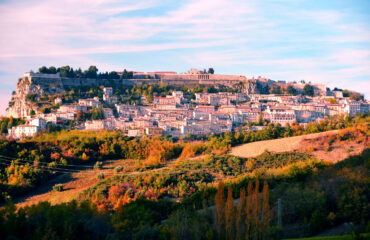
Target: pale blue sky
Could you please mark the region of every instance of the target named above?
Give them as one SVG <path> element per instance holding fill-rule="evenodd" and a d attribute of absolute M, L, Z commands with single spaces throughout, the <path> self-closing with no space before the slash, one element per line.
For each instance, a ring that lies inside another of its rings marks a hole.
<path fill-rule="evenodd" d="M 82 1 L 62 0 L 40 1 L 0 1 L 0 95 L 0 114 L 4 114 L 7 103 L 19 77 L 25 72 L 43 65 L 50 66 L 67 65 L 84 68 L 95 64 L 101 71 L 121 70 L 125 69 L 146 71 L 163 70 L 172 70 L 183 72 L 192 67 L 199 68 L 213 67 L 217 73 L 234 74 L 242 74 L 248 77 L 261 75 L 276 80 L 302 80 L 325 83 L 332 87 L 348 88 L 363 93 L 369 98 L 370 94 L 370 1 L 352 0 L 343 1 L 337 0 L 318 1 L 290 0 L 210 0 L 176 1 L 163 0 L 131 1 L 97 0 Z"/>

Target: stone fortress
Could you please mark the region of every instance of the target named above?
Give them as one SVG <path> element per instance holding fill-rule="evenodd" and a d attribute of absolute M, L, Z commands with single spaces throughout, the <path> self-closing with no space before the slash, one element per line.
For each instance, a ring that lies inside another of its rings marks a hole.
<path fill-rule="evenodd" d="M 127 85 L 140 85 L 144 83 L 150 84 L 154 84 L 183 85 L 219 85 L 232 86 L 238 83 L 247 81 L 246 76 L 236 75 L 210 74 L 203 71 L 200 71 L 196 69 L 191 69 L 186 73 L 166 72 L 150 72 L 146 73 L 142 72 L 133 72 L 133 78 L 120 80 L 118 79 L 113 80 L 116 84 Z M 62 78 L 59 73 L 54 74 L 32 73 L 24 73 L 23 81 L 28 81 L 33 84 L 43 86 L 49 88 L 48 90 L 59 89 L 63 89 L 63 87 L 72 87 L 87 86 L 108 84 L 112 80 L 100 79 L 78 78 Z"/>
<path fill-rule="evenodd" d="M 10 102 L 7 111 L 7 116 L 11 117 L 22 118 L 28 116 L 32 108 L 30 102 L 27 97 L 31 95 L 41 96 L 46 95 L 55 95 L 63 93 L 69 88 L 73 88 L 93 86 L 105 86 L 114 84 L 117 86 L 131 86 L 145 84 L 153 85 L 154 84 L 162 84 L 178 86 L 184 85 L 188 86 L 203 85 L 221 86 L 234 87 L 238 85 L 243 85 L 243 91 L 247 94 L 253 94 L 266 93 L 265 89 L 274 85 L 285 85 L 285 83 L 273 81 L 269 79 L 260 77 L 256 78 L 248 79 L 245 76 L 239 75 L 209 74 L 205 70 L 190 69 L 187 73 L 179 73 L 171 71 L 141 72 L 132 71 L 133 75 L 132 79 L 122 79 L 78 78 L 66 78 L 61 76 L 60 73 L 52 74 L 39 73 L 29 72 L 24 74 L 23 78 L 19 79 L 16 89 Z M 321 92 L 323 87 L 319 86 L 315 89 Z M 121 76 L 123 72 L 116 72 Z M 298 89 L 300 87 L 294 86 Z"/>

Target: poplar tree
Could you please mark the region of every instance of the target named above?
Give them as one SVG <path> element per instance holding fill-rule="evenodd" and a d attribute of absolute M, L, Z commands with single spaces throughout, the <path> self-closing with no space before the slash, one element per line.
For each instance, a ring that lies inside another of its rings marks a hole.
<path fill-rule="evenodd" d="M 260 238 L 261 228 L 261 211 L 262 209 L 260 196 L 259 189 L 260 184 L 258 179 L 256 182 L 256 184 L 254 193 L 255 197 L 255 213 L 254 218 L 255 224 L 254 222 L 255 228 L 254 232 L 256 237 L 255 239 L 259 239 Z"/>
<path fill-rule="evenodd" d="M 246 239 L 248 240 L 252 239 L 252 231 L 253 213 L 253 189 L 252 182 L 249 182 L 248 185 L 247 190 L 248 194 L 246 198 L 246 205 L 245 209 L 246 215 Z"/>
<path fill-rule="evenodd" d="M 217 193 L 215 197 L 215 203 L 216 207 L 215 216 L 215 224 L 216 230 L 220 239 L 222 239 L 224 230 L 224 215 L 225 204 L 224 187 L 224 183 L 221 181 L 220 183 L 219 181 Z"/>
<path fill-rule="evenodd" d="M 240 192 L 240 199 L 237 210 L 236 219 L 236 239 L 240 240 L 244 240 L 245 238 L 246 233 L 245 230 L 246 229 L 245 225 L 246 217 L 245 219 L 246 214 L 245 210 L 246 200 L 246 193 L 244 188 L 242 188 Z"/>
<path fill-rule="evenodd" d="M 263 228 L 264 232 L 266 231 L 269 226 L 270 216 L 269 196 L 269 190 L 267 182 L 265 180 L 263 190 Z"/>
<path fill-rule="evenodd" d="M 225 223 L 226 235 L 227 239 L 232 240 L 234 240 L 235 239 L 234 234 L 234 229 L 233 231 L 235 221 L 234 220 L 234 200 L 232 194 L 232 188 L 230 187 L 228 187 L 228 191 L 227 200 L 225 208 Z"/>

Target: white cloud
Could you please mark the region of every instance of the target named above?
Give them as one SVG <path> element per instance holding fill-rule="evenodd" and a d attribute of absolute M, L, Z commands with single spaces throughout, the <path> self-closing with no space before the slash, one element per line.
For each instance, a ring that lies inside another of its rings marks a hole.
<path fill-rule="evenodd" d="M 324 7 L 317 10 L 307 7 L 306 1 L 293 1 L 197 0 L 185 0 L 175 4 L 168 0 L 142 0 L 138 1 L 106 0 L 51 0 L 45 1 L 7 1 L 0 3 L 0 72 L 7 72 L 7 76 L 0 76 L 0 83 L 8 88 L 15 85 L 16 80 L 22 73 L 40 65 L 67 65 L 86 67 L 91 64 L 96 64 L 103 71 L 119 68 L 121 64 L 146 70 L 157 65 L 154 59 L 151 65 L 145 65 L 136 59 L 135 63 L 128 58 L 109 60 L 107 64 L 93 54 L 108 55 L 114 53 L 132 57 L 133 53 L 151 58 L 154 50 L 159 55 L 172 53 L 171 57 L 162 62 L 172 66 L 174 62 L 178 63 L 180 70 L 186 66 L 213 66 L 232 73 L 250 75 L 263 75 L 275 79 L 306 79 L 314 81 L 335 81 L 345 86 L 358 86 L 351 83 L 359 79 L 363 80 L 370 76 L 370 61 L 369 52 L 370 32 L 368 23 L 352 19 L 350 10 Z M 361 81 L 361 89 L 369 92 Z"/>

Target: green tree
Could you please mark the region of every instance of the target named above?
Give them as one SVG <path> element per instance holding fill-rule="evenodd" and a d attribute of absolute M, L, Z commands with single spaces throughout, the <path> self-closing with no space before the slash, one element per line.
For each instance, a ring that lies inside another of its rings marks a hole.
<path fill-rule="evenodd" d="M 45 66 L 43 66 L 38 69 L 39 73 L 49 73 L 49 69 Z"/>
<path fill-rule="evenodd" d="M 94 108 L 91 115 L 91 119 L 94 120 L 99 120 L 104 119 L 104 115 L 103 110 L 100 106 L 100 108 Z"/>
<path fill-rule="evenodd" d="M 296 91 L 294 87 L 292 86 L 288 86 L 287 89 L 287 94 L 292 95 L 296 95 Z"/>
<path fill-rule="evenodd" d="M 311 98 L 314 94 L 314 87 L 312 85 L 308 84 L 306 84 L 303 89 L 303 94 L 307 96 L 311 96 Z"/>
<path fill-rule="evenodd" d="M 89 69 L 85 71 L 85 74 L 87 78 L 97 78 L 97 74 L 98 70 L 96 66 L 91 66 L 88 68 Z"/>
<path fill-rule="evenodd" d="M 214 69 L 213 68 L 209 68 L 208 71 L 209 74 L 214 74 Z"/>

